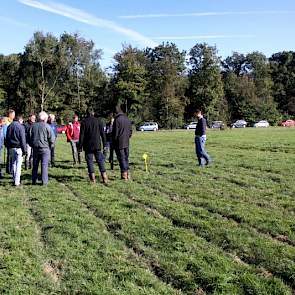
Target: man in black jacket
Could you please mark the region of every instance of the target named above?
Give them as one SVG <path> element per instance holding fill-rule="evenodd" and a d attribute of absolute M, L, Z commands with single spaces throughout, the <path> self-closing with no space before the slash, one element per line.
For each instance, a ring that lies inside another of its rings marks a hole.
<path fill-rule="evenodd" d="M 116 114 L 115 119 L 113 124 L 112 137 L 113 146 L 115 150 L 120 167 L 121 171 L 121 178 L 125 180 L 130 180 L 129 165 L 129 141 L 132 134 L 132 126 L 130 121 L 126 115 L 123 112 L 120 106 L 116 106 Z"/>
<path fill-rule="evenodd" d="M 7 129 L 6 140 L 6 145 L 9 151 L 10 165 L 11 165 L 10 170 L 12 173 L 14 183 L 15 187 L 20 185 L 21 169 L 23 159 L 23 155 L 25 155 L 27 147 L 26 146 L 26 139 L 24 126 L 19 122 L 23 121 L 22 116 L 18 116 L 16 120 L 15 120 L 9 125 Z"/>
<path fill-rule="evenodd" d="M 94 112 L 91 110 L 87 110 L 87 116 L 81 123 L 80 130 L 79 145 L 79 151 L 83 149 L 85 153 L 85 157 L 87 164 L 88 171 L 89 177 L 91 182 L 95 182 L 95 174 L 93 162 L 93 158 L 94 156 L 99 168 L 103 182 L 103 183 L 108 184 L 108 179 L 105 167 L 105 159 L 103 154 L 101 148 L 105 149 L 106 145 L 106 138 L 102 121 L 94 117 Z"/>
<path fill-rule="evenodd" d="M 207 152 L 205 148 L 206 138 L 206 131 L 207 125 L 206 120 L 203 116 L 201 111 L 200 110 L 196 110 L 195 115 L 198 119 L 197 125 L 195 131 L 195 140 L 196 154 L 198 159 L 198 163 L 200 167 L 202 167 L 211 163 L 211 159 Z M 205 159 L 205 164 L 204 162 Z"/>

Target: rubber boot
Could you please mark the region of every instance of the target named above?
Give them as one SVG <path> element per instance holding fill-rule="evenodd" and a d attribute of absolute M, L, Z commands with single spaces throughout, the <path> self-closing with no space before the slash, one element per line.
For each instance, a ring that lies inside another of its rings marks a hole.
<path fill-rule="evenodd" d="M 90 182 L 95 183 L 96 182 L 95 173 L 90 173 L 89 176 Z"/>
<path fill-rule="evenodd" d="M 101 173 L 101 175 L 103 184 L 107 185 L 108 183 L 108 177 L 106 172 L 105 172 Z"/>
<path fill-rule="evenodd" d="M 128 181 L 128 171 L 124 171 L 126 172 L 121 172 L 121 179 L 127 181 Z"/>

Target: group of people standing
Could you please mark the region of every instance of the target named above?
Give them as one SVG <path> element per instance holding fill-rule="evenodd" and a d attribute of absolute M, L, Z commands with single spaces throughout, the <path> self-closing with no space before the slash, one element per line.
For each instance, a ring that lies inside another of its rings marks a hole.
<path fill-rule="evenodd" d="M 7 117 L 5 119 L 0 117 L 0 159 L 2 159 L 1 150 L 7 151 L 7 155 L 3 157 L 6 162 L 6 172 L 12 175 L 14 185 L 18 187 L 21 183 L 21 173 L 23 161 L 25 159 L 25 169 L 32 169 L 32 185 L 36 184 L 38 180 L 38 169 L 41 162 L 41 178 L 43 186 L 48 184 L 48 165 L 55 166 L 55 144 L 57 136 L 57 126 L 55 122 L 55 115 L 40 111 L 37 122 L 35 114 L 30 115 L 28 120 L 25 124 L 22 116 L 15 116 L 15 110 L 9 110 Z M 132 134 L 132 127 L 131 123 L 118 105 L 115 111 L 115 115 L 105 127 L 103 121 L 95 117 L 92 110 L 87 110 L 87 116 L 80 124 L 78 115 L 74 114 L 73 121 L 66 126 L 66 134 L 67 140 L 71 145 L 74 164 L 81 164 L 81 153 L 84 149 L 90 182 L 96 182 L 94 164 L 94 158 L 98 165 L 101 175 L 103 183 L 108 183 L 108 179 L 105 167 L 105 162 L 107 154 L 109 153 L 109 162 L 113 165 L 113 151 L 115 151 L 121 170 L 121 178 L 125 180 L 130 180 L 129 165 L 129 140 Z M 3 174 L 2 164 L 0 161 L 0 178 Z"/>
<path fill-rule="evenodd" d="M 87 113 L 87 117 L 81 122 L 79 139 L 77 148 L 78 152 L 84 150 L 88 171 L 89 178 L 91 182 L 96 182 L 94 166 L 94 158 L 98 165 L 103 183 L 108 183 L 108 179 L 105 166 L 105 161 L 108 154 L 112 169 L 113 167 L 113 151 L 115 151 L 120 166 L 121 174 L 121 179 L 126 180 L 130 180 L 129 163 L 129 141 L 132 135 L 132 125 L 129 119 L 123 112 L 120 106 L 117 106 L 115 112 L 115 116 L 110 118 L 110 122 L 104 126 L 103 122 L 94 116 L 94 112 L 90 110 Z M 73 159 L 76 151 L 75 146 L 73 149 Z"/>

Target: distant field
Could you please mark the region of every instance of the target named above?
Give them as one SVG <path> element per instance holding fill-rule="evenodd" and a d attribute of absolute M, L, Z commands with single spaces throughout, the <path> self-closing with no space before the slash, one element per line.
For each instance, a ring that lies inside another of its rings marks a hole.
<path fill-rule="evenodd" d="M 111 182 L 107 188 L 100 184 L 90 185 L 87 178 L 86 164 L 72 169 L 70 147 L 62 136 L 57 142 L 57 167 L 50 170 L 50 183 L 48 187 L 30 186 L 30 173 L 24 173 L 22 188 L 13 189 L 7 176 L 0 186 L 0 294 L 203 294 L 295 294 L 295 129 L 272 128 L 268 129 L 246 129 L 239 130 L 210 131 L 208 135 L 207 148 L 214 161 L 212 166 L 201 169 L 197 167 L 194 152 L 193 131 L 176 131 L 136 133 L 132 140 L 131 157 L 133 182 L 125 183 L 120 180 L 118 165 L 109 174 Z M 150 155 L 150 173 L 145 172 L 142 156 L 145 151 Z"/>

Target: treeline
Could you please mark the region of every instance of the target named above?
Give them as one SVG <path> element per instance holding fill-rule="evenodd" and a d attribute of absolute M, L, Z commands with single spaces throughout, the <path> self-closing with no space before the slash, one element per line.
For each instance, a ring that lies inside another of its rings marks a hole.
<path fill-rule="evenodd" d="M 235 52 L 230 56 L 223 60 L 218 56 L 217 48 L 204 44 L 197 44 L 187 52 L 180 51 L 174 43 L 164 43 L 154 48 L 138 49 L 126 44 L 114 57 L 115 63 L 107 72 L 100 67 L 102 51 L 95 49 L 94 43 L 76 34 L 64 33 L 58 38 L 48 33 L 36 32 L 21 54 L 0 55 L 0 110 L 3 114 L 7 108 L 13 108 L 19 113 L 27 114 L 44 110 L 52 112 L 65 120 L 75 111 L 83 115 L 89 106 L 102 116 L 107 115 L 116 103 L 120 102 L 131 119 L 136 123 L 148 120 L 155 120 L 163 127 L 179 127 L 183 122 L 191 119 L 195 108 L 200 108 L 205 112 L 209 120 L 222 120 L 228 123 L 237 119 L 244 119 L 250 123 L 266 118 L 270 123 L 275 124 L 282 119 L 295 116 L 295 51 L 274 53 L 269 59 L 261 52 L 253 52 L 246 55 Z"/>

